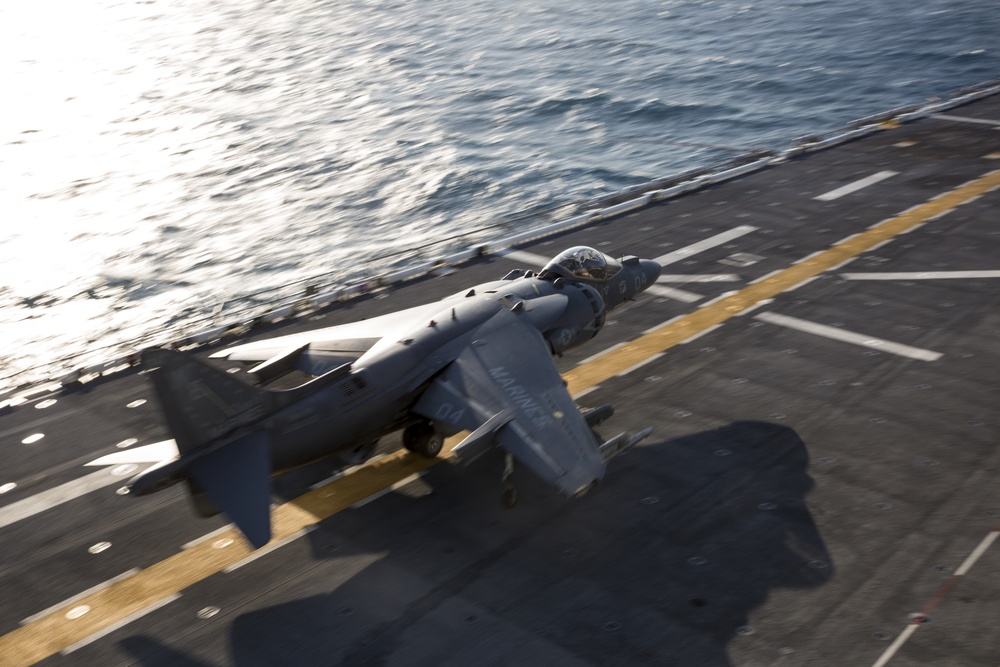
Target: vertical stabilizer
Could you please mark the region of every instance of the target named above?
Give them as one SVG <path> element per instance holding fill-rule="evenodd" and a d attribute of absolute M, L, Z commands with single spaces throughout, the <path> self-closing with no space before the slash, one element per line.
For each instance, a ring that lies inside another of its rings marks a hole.
<path fill-rule="evenodd" d="M 158 349 L 143 353 L 143 366 L 153 369 L 150 374 L 162 410 L 182 456 L 232 432 L 237 428 L 249 426 L 274 410 L 272 393 L 248 384 L 193 356 L 174 351 Z"/>
<path fill-rule="evenodd" d="M 169 481 L 177 481 L 189 475 L 194 498 L 202 513 L 211 504 L 226 514 L 239 528 L 255 548 L 266 544 L 271 538 L 270 513 L 271 442 L 266 429 L 259 421 L 295 397 L 292 393 L 280 394 L 249 385 L 195 357 L 170 350 L 154 350 L 144 353 L 143 364 L 152 371 L 150 375 L 164 415 L 172 432 L 180 456 L 163 473 L 173 475 Z M 147 471 L 137 476 L 129 485 L 137 491 L 158 489 L 158 472 Z M 212 502 L 205 504 L 201 492 Z"/>

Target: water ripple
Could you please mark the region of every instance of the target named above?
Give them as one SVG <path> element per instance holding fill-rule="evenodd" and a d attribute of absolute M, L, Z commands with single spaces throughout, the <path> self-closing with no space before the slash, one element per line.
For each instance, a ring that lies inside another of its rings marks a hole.
<path fill-rule="evenodd" d="M 0 360 L 0 378 L 59 356 L 110 345 L 212 310 L 241 295 L 322 273 L 348 273 L 401 260 L 426 244 L 552 206 L 601 194 L 753 147 L 780 145 L 799 135 L 827 131 L 855 118 L 997 76 L 1000 17 L 989 4 L 973 0 L 797 1 L 778 4 L 718 0 L 600 3 L 594 0 L 550 6 L 519 0 L 501 5 L 445 0 L 431 4 L 350 0 L 341 3 L 162 0 L 151 4 L 99 0 L 52 13 L 38 3 L 6 3 L 0 10 L 0 45 L 10 64 L 2 83 L 8 103 L 0 130 L 0 207 L 0 345 L 19 354 Z"/>

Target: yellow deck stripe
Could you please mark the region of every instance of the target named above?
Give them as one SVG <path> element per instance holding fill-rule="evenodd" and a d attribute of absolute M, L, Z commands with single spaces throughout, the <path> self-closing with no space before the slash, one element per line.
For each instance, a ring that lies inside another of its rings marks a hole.
<path fill-rule="evenodd" d="M 996 170 L 923 204 L 882 222 L 855 236 L 849 238 L 805 261 L 795 264 L 780 272 L 656 329 L 627 344 L 564 374 L 570 393 L 574 394 L 599 384 L 655 354 L 663 352 L 692 336 L 713 326 L 718 325 L 765 300 L 773 297 L 852 258 L 949 210 L 1000 185 L 1000 170 Z"/>
<path fill-rule="evenodd" d="M 29 624 L 0 637 L 0 653 L 6 666 L 32 665 L 145 608 L 200 581 L 247 557 L 252 552 L 236 530 L 230 530 L 181 552 Z M 571 393 L 575 394 L 606 380 L 628 368 L 750 308 L 877 245 L 1000 185 L 1000 169 L 884 222 L 813 257 L 664 326 L 565 374 Z M 364 466 L 347 475 L 276 508 L 272 513 L 273 540 L 283 539 L 342 510 L 399 481 L 438 462 L 403 452 L 398 452 Z M 91 610 L 75 619 L 66 619 L 67 610 L 85 605 Z M 447 441 L 445 459 L 450 458 L 450 450 L 461 438 L 461 434 Z"/>

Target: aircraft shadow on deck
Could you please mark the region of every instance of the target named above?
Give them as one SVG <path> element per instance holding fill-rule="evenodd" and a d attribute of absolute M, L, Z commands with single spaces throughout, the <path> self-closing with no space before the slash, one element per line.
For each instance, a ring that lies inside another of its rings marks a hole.
<path fill-rule="evenodd" d="M 565 500 L 523 472 L 517 479 L 521 501 L 512 511 L 499 504 L 500 456 L 488 455 L 468 468 L 438 464 L 421 481 L 367 505 L 332 516 L 309 535 L 315 559 L 362 560 L 345 576 L 341 566 L 271 592 L 273 599 L 294 599 L 237 616 L 230 627 L 232 662 L 237 665 L 318 664 L 656 664 L 703 667 L 729 664 L 728 643 L 750 632 L 747 617 L 774 589 L 819 587 L 833 577 L 833 565 L 804 499 L 813 486 L 806 447 L 792 428 L 765 422 L 738 422 L 710 431 L 643 446 L 613 461 L 601 486 L 583 499 Z"/>

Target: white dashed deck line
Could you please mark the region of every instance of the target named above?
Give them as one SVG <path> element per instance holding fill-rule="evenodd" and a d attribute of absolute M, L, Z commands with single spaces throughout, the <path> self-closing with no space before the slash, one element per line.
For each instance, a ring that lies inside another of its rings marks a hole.
<path fill-rule="evenodd" d="M 961 580 L 989 548 L 1000 535 L 1000 531 L 994 530 L 987 534 L 954 573 L 938 594 L 933 602 L 924 610 L 928 613 L 942 598 L 944 592 L 953 588 L 956 583 Z M 873 665 L 873 667 L 883 667 L 888 663 L 911 636 L 915 633 L 921 622 L 916 620 L 910 622 L 895 640 L 886 650 Z M 922 611 L 921 616 L 925 615 Z"/>
<path fill-rule="evenodd" d="M 113 475 L 110 468 L 97 471 L 72 481 L 60 485 L 0 508 L 0 528 L 4 527 L 28 518 L 94 491 L 117 484 L 124 484 L 126 479 L 121 476 Z M 139 471 L 138 467 L 135 472 Z"/>
<path fill-rule="evenodd" d="M 716 330 L 721 327 L 724 323 L 721 323 L 707 328 L 695 334 L 680 342 L 681 345 L 687 344 L 695 340 Z"/>
<path fill-rule="evenodd" d="M 674 317 L 664 322 L 658 324 L 650 328 L 643 331 L 643 335 L 649 334 L 662 328 L 674 322 L 684 318 L 688 316 L 687 314 L 682 314 Z"/>
<path fill-rule="evenodd" d="M 949 279 L 967 279 L 1000 278 L 1000 270 L 974 270 L 970 271 L 951 271 L 917 272 L 871 273 L 842 273 L 841 278 L 848 280 L 926 280 Z"/>
<path fill-rule="evenodd" d="M 243 559 L 223 568 L 222 572 L 228 574 L 280 548 L 315 530 L 318 526 L 314 524 L 306 527 L 280 540 L 267 544 L 262 547 L 257 549 L 250 555 Z"/>
<path fill-rule="evenodd" d="M 181 549 L 186 550 L 198 545 L 234 528 L 236 524 L 229 523 L 182 545 Z"/>
<path fill-rule="evenodd" d="M 943 354 L 936 352 L 845 330 L 841 328 L 824 325 L 771 312 L 764 312 L 753 317 L 764 322 L 819 336 L 913 359 L 925 361 L 937 361 Z"/>
<path fill-rule="evenodd" d="M 666 355 L 663 353 L 658 353 L 653 355 L 652 355 L 640 362 L 618 373 L 617 373 L 615 377 L 623 377 L 640 368 Z"/>
<path fill-rule="evenodd" d="M 687 303 L 692 303 L 701 300 L 705 296 L 693 292 L 665 286 L 660 284 L 652 284 L 644 290 L 646 293 Z"/>
<path fill-rule="evenodd" d="M 845 185 L 813 198 L 820 201 L 832 201 L 857 191 L 891 177 L 896 175 L 900 172 L 885 170 Z"/>
<path fill-rule="evenodd" d="M 657 283 L 704 283 L 727 282 L 739 282 L 741 277 L 737 274 L 664 274 L 659 277 Z"/>
<path fill-rule="evenodd" d="M 955 576 L 964 576 L 973 566 L 976 562 L 990 547 L 1000 534 L 1000 531 L 991 531 L 980 543 L 966 559 L 962 564 L 955 572 Z"/>
<path fill-rule="evenodd" d="M 418 479 L 427 472 L 424 470 L 413 474 L 359 501 L 350 507 L 350 509 L 358 509 L 369 503 Z"/>
<path fill-rule="evenodd" d="M 363 463 L 345 468 L 320 481 L 309 485 L 309 490 L 314 490 L 347 475 L 364 466 L 375 462 L 387 456 L 387 454 L 377 454 L 366 459 Z"/>
<path fill-rule="evenodd" d="M 626 345 L 628 341 L 624 341 L 605 349 L 580 361 L 578 365 L 582 365 L 587 364 Z"/>
<path fill-rule="evenodd" d="M 599 389 L 601 385 L 595 385 L 573 395 L 572 398 L 575 400 L 580 398 L 590 393 Z"/>
<path fill-rule="evenodd" d="M 722 245 L 756 230 L 756 226 L 742 225 L 677 250 L 658 257 L 653 260 L 662 266 L 672 264 L 709 249 Z"/>
<path fill-rule="evenodd" d="M 908 624 L 896 639 L 886 650 L 873 665 L 873 667 L 884 667 L 889 661 L 916 630 L 918 626 L 915 624 Z"/>

